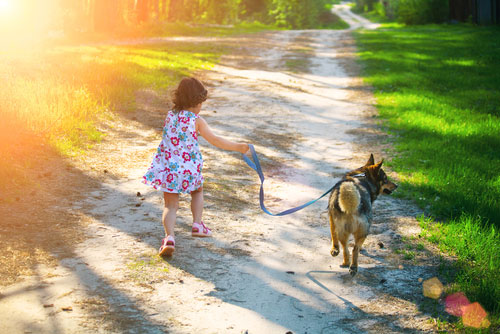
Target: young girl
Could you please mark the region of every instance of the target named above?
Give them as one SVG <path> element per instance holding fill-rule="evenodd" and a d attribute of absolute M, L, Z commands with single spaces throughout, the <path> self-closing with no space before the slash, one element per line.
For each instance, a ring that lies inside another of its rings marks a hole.
<path fill-rule="evenodd" d="M 160 256 L 171 256 L 175 249 L 174 229 L 179 202 L 179 193 L 189 193 L 191 197 L 191 209 L 193 218 L 192 237 L 211 237 L 212 231 L 202 222 L 203 200 L 203 180 L 202 172 L 203 162 L 197 139 L 199 135 L 203 136 L 209 143 L 221 149 L 241 152 L 245 154 L 248 150 L 248 144 L 232 142 L 214 134 L 204 119 L 199 116 L 202 104 L 207 98 L 207 91 L 201 82 L 194 78 L 183 78 L 179 84 L 174 95 L 174 109 L 169 111 L 164 124 L 162 139 L 149 169 L 143 178 L 143 182 L 159 190 L 163 191 L 165 204 L 162 217 L 162 221 L 165 231 L 165 237 L 158 252 Z"/>

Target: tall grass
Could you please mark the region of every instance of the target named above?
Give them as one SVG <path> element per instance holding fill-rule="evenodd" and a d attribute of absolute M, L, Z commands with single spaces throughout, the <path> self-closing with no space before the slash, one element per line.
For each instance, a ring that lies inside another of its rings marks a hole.
<path fill-rule="evenodd" d="M 109 110 L 126 110 L 134 107 L 136 90 L 142 87 L 152 88 L 161 91 L 173 85 L 181 78 L 198 70 L 210 68 L 217 60 L 220 53 L 214 46 L 207 45 L 203 46 L 184 43 L 142 46 L 62 46 L 21 55 L 9 53 L 0 53 L 0 102 L 0 156 L 0 186 L 22 181 L 23 169 L 34 162 L 29 157 L 33 155 L 34 144 L 45 143 L 65 155 L 79 154 L 89 143 L 100 140 L 102 135 L 95 127 L 96 122 Z"/>
<path fill-rule="evenodd" d="M 392 167 L 400 174 L 402 186 L 400 193 L 414 200 L 436 218 L 445 222 L 436 232 L 442 236 L 434 240 L 458 255 L 460 271 L 457 278 L 462 289 L 472 294 L 491 311 L 500 313 L 500 277 L 498 273 L 500 258 L 490 252 L 498 252 L 500 219 L 500 47 L 498 41 L 500 27 L 476 27 L 464 25 L 432 25 L 416 27 L 408 27 L 392 24 L 375 31 L 364 31 L 357 34 L 361 57 L 367 82 L 374 86 L 379 110 L 388 131 L 394 134 Z"/>

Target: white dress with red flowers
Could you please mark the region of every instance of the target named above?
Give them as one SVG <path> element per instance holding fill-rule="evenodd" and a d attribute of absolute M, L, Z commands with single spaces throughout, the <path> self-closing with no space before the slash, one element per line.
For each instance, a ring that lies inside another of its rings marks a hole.
<path fill-rule="evenodd" d="M 203 183 L 202 171 L 203 163 L 202 156 L 199 147 L 195 125 L 196 120 L 199 116 L 189 111 L 182 110 L 177 113 L 169 111 L 164 124 L 162 140 L 153 159 L 151 166 L 143 177 L 143 183 L 150 185 L 156 189 L 170 193 L 189 193 L 201 187 Z"/>

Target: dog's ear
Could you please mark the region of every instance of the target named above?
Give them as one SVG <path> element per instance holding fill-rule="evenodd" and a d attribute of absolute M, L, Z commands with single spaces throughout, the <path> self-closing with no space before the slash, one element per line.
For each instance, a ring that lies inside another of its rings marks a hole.
<path fill-rule="evenodd" d="M 378 175 L 378 173 L 382 166 L 384 160 L 382 159 L 381 161 L 373 166 L 374 170 L 374 175 Z"/>
<path fill-rule="evenodd" d="M 372 155 L 371 153 L 370 157 L 366 163 L 365 166 L 370 166 L 375 164 L 374 159 L 373 153 Z"/>
<path fill-rule="evenodd" d="M 368 173 L 374 178 L 376 178 L 378 174 L 380 169 L 381 169 L 383 162 L 383 160 L 376 164 L 374 164 L 365 168 Z"/>

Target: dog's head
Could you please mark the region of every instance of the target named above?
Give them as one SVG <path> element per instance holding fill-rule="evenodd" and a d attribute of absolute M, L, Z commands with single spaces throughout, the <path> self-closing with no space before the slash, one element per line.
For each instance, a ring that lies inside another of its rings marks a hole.
<path fill-rule="evenodd" d="M 378 191 L 378 194 L 391 194 L 398 186 L 394 183 L 388 180 L 386 173 L 382 170 L 383 159 L 378 163 L 375 164 L 373 154 L 371 154 L 370 157 L 365 165 L 353 171 L 348 173 L 347 176 L 350 176 L 358 174 L 364 173 L 366 178 L 373 184 L 375 185 Z"/>

